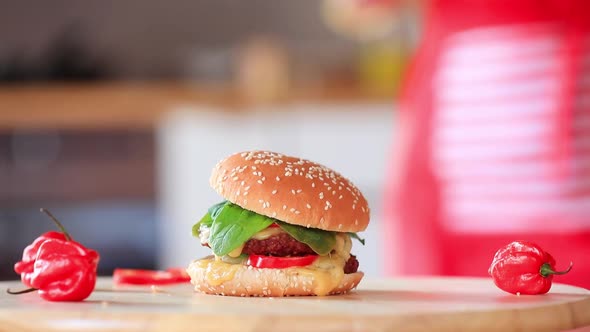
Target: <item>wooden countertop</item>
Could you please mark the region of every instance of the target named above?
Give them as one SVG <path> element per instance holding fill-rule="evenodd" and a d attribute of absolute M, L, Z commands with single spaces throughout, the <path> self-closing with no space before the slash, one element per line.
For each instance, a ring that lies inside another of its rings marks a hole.
<path fill-rule="evenodd" d="M 324 297 L 259 298 L 222 297 L 194 293 L 190 284 L 168 287 L 113 287 L 109 278 L 102 278 L 90 298 L 81 303 L 52 303 L 41 300 L 36 293 L 13 296 L 0 292 L 0 331 L 72 331 L 81 330 L 104 331 L 184 331 L 188 330 L 219 331 L 430 331 L 560 331 L 590 325 L 590 291 L 570 286 L 555 284 L 549 294 L 536 296 L 517 296 L 505 293 L 496 288 L 489 278 L 427 278 L 367 279 L 362 281 L 358 289 L 347 295 Z M 19 289 L 19 282 L 0 283 L 1 290 L 7 287 Z"/>
<path fill-rule="evenodd" d="M 49 128 L 70 129 L 151 129 L 163 114 L 178 105 L 217 106 L 222 110 L 230 112 L 239 112 L 254 104 L 241 97 L 235 90 L 225 87 L 209 87 L 195 84 L 176 82 L 105 82 L 101 83 L 35 84 L 31 85 L 0 85 L 0 130 Z M 371 96 L 351 87 L 333 87 L 322 89 L 293 89 L 288 96 L 269 105 L 278 106 L 300 101 L 321 103 L 330 102 L 389 102 L 392 98 L 385 96 Z"/>

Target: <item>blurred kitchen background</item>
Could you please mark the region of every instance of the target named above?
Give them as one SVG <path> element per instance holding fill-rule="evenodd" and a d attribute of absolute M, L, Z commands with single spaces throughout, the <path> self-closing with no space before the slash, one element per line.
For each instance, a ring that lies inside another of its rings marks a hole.
<path fill-rule="evenodd" d="M 368 245 L 354 244 L 363 270 L 373 277 L 382 274 L 379 261 L 385 258 L 380 242 L 382 196 L 395 123 L 395 95 L 421 29 L 417 13 L 411 6 L 393 8 L 368 1 L 328 0 L 236 0 L 12 1 L 0 0 L 0 253 L 0 280 L 17 278 L 12 269 L 27 244 L 54 225 L 38 210 L 46 206 L 62 221 L 77 240 L 101 252 L 100 274 L 107 275 L 116 267 L 161 268 L 186 265 L 191 259 L 208 254 L 190 234 L 190 228 L 219 198 L 208 185 L 210 170 L 217 160 L 233 152 L 251 149 L 269 149 L 316 160 L 342 172 L 356 183 L 366 195 L 372 209 L 372 223 L 364 235 Z"/>

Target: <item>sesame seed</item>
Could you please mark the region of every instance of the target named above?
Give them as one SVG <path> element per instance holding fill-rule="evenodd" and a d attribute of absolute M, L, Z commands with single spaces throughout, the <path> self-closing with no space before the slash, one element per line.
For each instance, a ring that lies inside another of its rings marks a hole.
<path fill-rule="evenodd" d="M 241 186 L 244 186 L 245 182 L 243 181 L 241 181 Z"/>
<path fill-rule="evenodd" d="M 238 179 L 237 175 L 236 177 L 235 175 L 232 179 L 233 181 L 237 181 Z"/>
<path fill-rule="evenodd" d="M 280 180 L 279 176 L 276 176 L 275 180 L 276 178 L 276 181 L 280 181 Z"/>
<path fill-rule="evenodd" d="M 343 195 L 341 195 L 340 194 L 339 199 L 342 199 L 343 197 Z"/>
<path fill-rule="evenodd" d="M 291 190 L 292 194 L 296 194 L 295 190 L 293 189 Z"/>
<path fill-rule="evenodd" d="M 271 192 L 273 195 L 277 193 L 277 190 L 276 189 Z"/>
<path fill-rule="evenodd" d="M 336 195 L 336 191 L 332 191 L 332 194 L 335 195 Z"/>
<path fill-rule="evenodd" d="M 256 170 L 258 168 L 255 166 L 251 166 L 252 170 Z"/>
<path fill-rule="evenodd" d="M 248 195 L 248 191 L 245 191 L 243 194 L 243 196 L 247 196 Z"/>
<path fill-rule="evenodd" d="M 353 211 L 354 209 L 355 211 L 356 206 L 354 203 L 352 206 Z"/>
<path fill-rule="evenodd" d="M 355 225 L 358 225 L 358 221 L 359 220 L 355 219 Z"/>
<path fill-rule="evenodd" d="M 250 189 L 250 186 L 247 186 L 243 189 L 248 190 Z"/>
<path fill-rule="evenodd" d="M 323 192 L 320 192 L 319 194 L 319 198 L 322 199 L 324 198 L 324 196 Z"/>
<path fill-rule="evenodd" d="M 312 182 L 311 186 L 315 188 L 315 183 Z"/>
<path fill-rule="evenodd" d="M 285 205 L 283 205 L 283 210 L 286 210 L 287 208 L 287 206 Z"/>
<path fill-rule="evenodd" d="M 299 210 L 295 210 L 294 213 L 296 214 L 300 214 L 300 211 Z"/>
<path fill-rule="evenodd" d="M 274 218 L 275 216 L 276 218 L 277 213 L 275 212 L 273 212 L 271 216 Z"/>
<path fill-rule="evenodd" d="M 285 171 L 285 176 L 290 176 L 293 174 L 291 172 L 287 171 L 286 173 Z"/>
<path fill-rule="evenodd" d="M 291 208 L 290 211 L 291 212 L 295 212 L 296 209 L 295 208 Z"/>
<path fill-rule="evenodd" d="M 260 180 L 256 181 L 260 184 L 262 184 L 264 183 Z"/>
<path fill-rule="evenodd" d="M 339 224 L 338 227 L 338 229 L 341 229 L 342 228 L 342 224 Z"/>
<path fill-rule="evenodd" d="M 299 189 L 295 192 L 300 193 L 303 191 L 300 189 Z"/>
<path fill-rule="evenodd" d="M 309 209 L 311 209 L 311 205 L 310 204 L 306 204 L 306 207 Z"/>

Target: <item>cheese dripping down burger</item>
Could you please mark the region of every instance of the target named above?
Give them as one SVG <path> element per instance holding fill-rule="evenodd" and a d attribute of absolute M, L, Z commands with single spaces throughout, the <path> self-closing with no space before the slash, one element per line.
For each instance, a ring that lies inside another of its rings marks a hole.
<path fill-rule="evenodd" d="M 219 162 L 213 170 L 209 184 L 226 200 L 211 207 L 208 212 L 192 229 L 193 235 L 200 239 L 201 244 L 212 249 L 213 255 L 192 262 L 187 269 L 196 291 L 201 293 L 234 296 L 265 296 L 270 297 L 342 294 L 356 287 L 364 275 L 358 270 L 358 260 L 351 254 L 352 238 L 364 242 L 355 232 L 364 231 L 369 223 L 369 208 L 366 200 L 356 186 L 333 170 L 311 161 L 266 151 L 252 151 L 234 154 Z"/>

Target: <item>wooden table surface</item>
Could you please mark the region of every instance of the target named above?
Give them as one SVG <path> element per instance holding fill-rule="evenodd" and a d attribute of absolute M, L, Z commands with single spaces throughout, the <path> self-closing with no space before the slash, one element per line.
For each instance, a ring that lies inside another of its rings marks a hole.
<path fill-rule="evenodd" d="M 590 325 L 590 291 L 572 286 L 555 284 L 549 294 L 538 296 L 514 296 L 498 290 L 489 279 L 471 278 L 437 278 L 365 279 L 355 291 L 345 296 L 284 298 L 240 298 L 213 296 L 193 293 L 190 284 L 168 287 L 113 287 L 109 278 L 102 278 L 90 298 L 80 303 L 53 303 L 40 300 L 36 293 L 14 296 L 0 292 L 0 331 L 188 331 L 370 331 L 561 331 Z M 21 288 L 18 282 L 0 283 L 0 288 Z"/>

